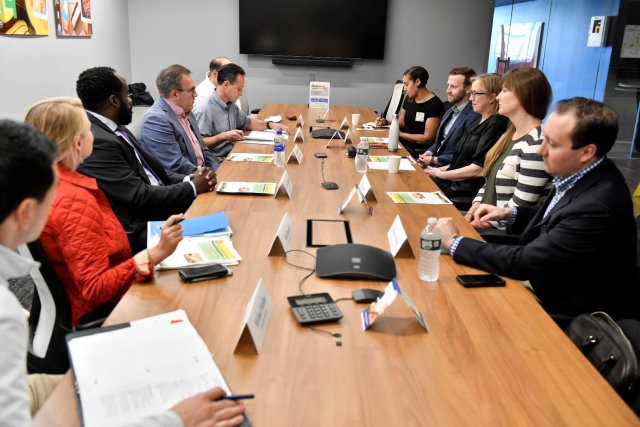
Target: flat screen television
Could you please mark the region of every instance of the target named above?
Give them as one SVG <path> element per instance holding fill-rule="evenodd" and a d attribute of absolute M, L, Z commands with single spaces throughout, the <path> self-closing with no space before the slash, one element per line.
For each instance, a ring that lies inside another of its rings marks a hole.
<path fill-rule="evenodd" d="M 387 0 L 239 0 L 239 26 L 240 54 L 312 58 L 360 59 L 384 59 L 387 12 Z"/>

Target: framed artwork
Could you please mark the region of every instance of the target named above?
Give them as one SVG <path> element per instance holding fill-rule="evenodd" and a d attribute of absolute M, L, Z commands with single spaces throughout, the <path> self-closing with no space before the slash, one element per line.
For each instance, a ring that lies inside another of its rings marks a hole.
<path fill-rule="evenodd" d="M 539 58 L 543 26 L 543 22 L 530 22 L 528 23 L 513 23 L 510 25 L 501 25 L 498 32 L 496 51 L 497 55 L 496 72 L 502 74 L 509 69 L 524 67 L 537 67 Z"/>
<path fill-rule="evenodd" d="M 49 34 L 49 30 L 47 12 L 47 0 L 0 0 L 0 35 L 23 36 L 40 36 Z"/>
<path fill-rule="evenodd" d="M 56 35 L 59 37 L 90 37 L 92 34 L 92 27 L 91 0 L 54 0 L 54 10 L 56 29 Z"/>

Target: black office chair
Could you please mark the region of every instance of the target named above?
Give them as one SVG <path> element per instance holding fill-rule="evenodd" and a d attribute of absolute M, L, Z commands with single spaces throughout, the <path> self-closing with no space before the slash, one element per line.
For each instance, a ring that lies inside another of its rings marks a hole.
<path fill-rule="evenodd" d="M 73 330 L 81 330 L 101 326 L 115 305 L 111 304 L 104 305 L 82 317 L 77 323 L 75 328 L 71 328 L 71 305 L 65 289 L 39 240 L 19 247 L 19 252 L 23 256 L 40 262 L 41 266 L 39 270 L 32 273 L 31 277 L 36 285 L 30 314 L 29 323 L 31 333 L 29 349 L 27 357 L 27 372 L 35 373 L 61 374 L 69 370 L 69 362 L 65 339 L 66 335 Z"/>

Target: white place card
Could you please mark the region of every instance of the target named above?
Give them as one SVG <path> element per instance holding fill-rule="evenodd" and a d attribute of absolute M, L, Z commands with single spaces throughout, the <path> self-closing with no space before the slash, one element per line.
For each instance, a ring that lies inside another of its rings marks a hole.
<path fill-rule="evenodd" d="M 302 128 L 304 127 L 304 119 L 301 113 L 298 116 L 297 121 L 297 125 Z"/>
<path fill-rule="evenodd" d="M 406 233 L 399 215 L 396 216 L 387 234 L 391 254 L 395 257 L 399 255 L 399 257 L 413 258 L 415 257 L 410 246 Z"/>
<path fill-rule="evenodd" d="M 339 206 L 339 214 L 343 213 L 349 203 L 357 191 L 356 187 L 354 186 L 343 201 Z"/>
<path fill-rule="evenodd" d="M 377 200 L 372 190 L 371 185 L 367 177 L 367 174 L 365 173 L 362 178 L 358 185 L 360 192 L 357 193 L 361 203 L 363 201 L 363 197 L 369 200 Z"/>
<path fill-rule="evenodd" d="M 256 353 L 260 352 L 263 346 L 269 323 L 273 312 L 273 303 L 261 278 L 260 278 L 252 296 L 245 310 L 240 336 L 235 347 L 236 352 L 242 343 L 246 343 L 255 349 Z"/>
<path fill-rule="evenodd" d="M 292 224 L 290 218 L 286 212 L 285 213 L 280 223 L 274 239 L 271 245 L 270 250 L 268 254 L 270 256 L 286 256 L 286 252 L 290 250 L 293 237 L 293 229 Z"/>
<path fill-rule="evenodd" d="M 304 134 L 302 128 L 303 127 L 298 127 L 293 138 L 293 142 L 298 142 L 296 141 L 300 140 L 300 142 L 304 142 Z"/>
<path fill-rule="evenodd" d="M 401 288 L 396 279 L 394 278 L 385 288 L 384 295 L 374 302 L 361 313 L 361 319 L 364 332 L 371 327 L 371 326 L 396 299 L 398 295 L 402 295 L 404 302 L 410 309 L 422 327 L 428 332 L 428 328 L 424 317 L 418 308 L 409 297 Z"/>
<path fill-rule="evenodd" d="M 293 149 L 290 153 L 287 159 L 287 163 L 296 163 L 301 164 L 303 159 L 303 154 L 302 152 L 296 144 Z"/>
<path fill-rule="evenodd" d="M 350 127 L 349 122 L 346 116 L 345 116 L 342 121 L 339 128 L 341 129 L 345 129 Z"/>
<path fill-rule="evenodd" d="M 275 197 L 281 196 L 285 196 L 291 199 L 293 184 L 286 170 L 285 170 L 276 187 L 275 193 Z"/>

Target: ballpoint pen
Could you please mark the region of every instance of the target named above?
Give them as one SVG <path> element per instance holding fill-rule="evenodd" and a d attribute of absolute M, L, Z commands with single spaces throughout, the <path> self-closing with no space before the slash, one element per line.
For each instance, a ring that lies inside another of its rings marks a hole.
<path fill-rule="evenodd" d="M 256 396 L 253 394 L 239 394 L 235 395 L 226 395 L 220 398 L 222 400 L 235 400 L 252 399 Z"/>

